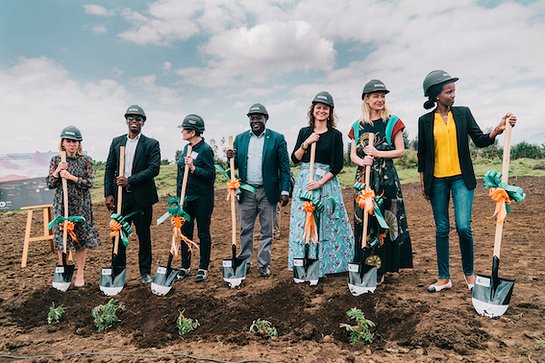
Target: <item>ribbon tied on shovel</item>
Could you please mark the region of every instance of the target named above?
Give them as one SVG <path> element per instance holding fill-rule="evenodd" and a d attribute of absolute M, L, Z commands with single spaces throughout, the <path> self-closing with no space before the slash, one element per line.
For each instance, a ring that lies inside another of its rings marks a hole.
<path fill-rule="evenodd" d="M 390 229 L 379 207 L 383 204 L 383 200 L 382 196 L 377 196 L 371 188 L 366 184 L 356 182 L 353 186 L 357 193 L 355 200 L 358 205 L 364 212 L 375 216 L 380 226 L 384 229 Z"/>
<path fill-rule="evenodd" d="M 125 247 L 129 246 L 129 241 L 128 237 L 132 236 L 132 228 L 130 224 L 127 220 L 132 216 L 139 213 L 142 214 L 144 213 L 141 211 L 135 211 L 126 216 L 120 215 L 122 214 L 114 213 L 110 216 L 110 220 L 109 225 L 112 230 L 109 235 L 112 238 L 119 234 L 121 240 Z"/>
<path fill-rule="evenodd" d="M 299 197 L 303 202 L 303 209 L 306 213 L 304 232 L 304 236 L 310 235 L 312 242 L 316 244 L 318 243 L 317 224 L 319 217 L 315 215 L 315 212 L 321 212 L 325 209 L 319 197 L 314 198 L 313 194 L 307 191 L 303 191 Z"/>
<path fill-rule="evenodd" d="M 230 200 L 232 194 L 234 194 L 237 200 L 240 198 L 240 194 L 242 193 L 241 189 L 243 189 L 254 193 L 256 192 L 256 188 L 246 183 L 242 183 L 240 178 L 235 177 L 232 181 L 229 172 L 230 174 L 230 169 L 225 170 L 221 165 L 215 164 L 215 168 L 228 180 L 227 184 L 228 192 L 226 200 Z"/>
<path fill-rule="evenodd" d="M 171 249 L 170 251 L 177 261 L 181 258 L 180 251 L 180 247 L 178 243 L 179 239 L 183 241 L 188 247 L 190 255 L 192 252 L 192 246 L 199 250 L 199 246 L 194 242 L 185 236 L 181 231 L 182 226 L 187 222 L 185 221 L 190 221 L 190 217 L 183 209 L 180 205 L 180 199 L 176 196 L 171 198 L 166 202 L 169 204 L 168 213 L 171 217 L 171 223 L 173 230 Z"/>
<path fill-rule="evenodd" d="M 60 223 L 60 230 L 63 231 L 65 225 L 64 221 L 67 221 L 66 226 L 67 232 L 70 237 L 74 243 L 74 244 L 78 244 L 78 240 L 74 230 L 75 226 L 75 223 L 84 222 L 85 218 L 82 216 L 73 216 L 67 217 L 59 216 L 54 219 L 48 224 L 48 230 L 51 230 L 55 225 Z"/>
<path fill-rule="evenodd" d="M 493 216 L 497 216 L 497 222 L 503 224 L 507 216 L 510 212 L 511 199 L 519 203 L 525 199 L 526 195 L 521 187 L 513 186 L 510 185 L 501 181 L 502 173 L 494 171 L 488 171 L 484 176 L 484 187 L 489 189 L 489 195 L 496 204 L 496 207 Z"/>

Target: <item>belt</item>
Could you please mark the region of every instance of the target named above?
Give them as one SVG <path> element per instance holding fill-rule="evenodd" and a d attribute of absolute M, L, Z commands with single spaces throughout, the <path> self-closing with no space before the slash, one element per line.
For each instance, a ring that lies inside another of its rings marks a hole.
<path fill-rule="evenodd" d="M 262 185 L 252 184 L 246 183 L 249 185 L 255 188 L 260 188 L 264 186 Z"/>

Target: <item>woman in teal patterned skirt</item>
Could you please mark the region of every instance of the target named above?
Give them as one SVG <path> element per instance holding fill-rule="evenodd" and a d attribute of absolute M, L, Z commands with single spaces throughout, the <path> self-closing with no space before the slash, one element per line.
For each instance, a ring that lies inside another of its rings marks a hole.
<path fill-rule="evenodd" d="M 49 189 L 56 189 L 53 204 L 53 218 L 64 216 L 62 178 L 67 180 L 69 216 L 84 216 L 85 221 L 75 223 L 74 232 L 77 239 L 67 238 L 67 249 L 75 250 L 75 255 L 77 271 L 74 286 L 79 287 L 84 286 L 84 269 L 88 249 L 97 247 L 100 243 L 97 227 L 93 215 L 91 197 L 91 189 L 93 185 L 94 177 L 93 159 L 89 156 L 83 154 L 81 143 L 82 137 L 80 130 L 73 126 L 69 126 L 61 131 L 60 151 L 65 151 L 67 155 L 66 162 L 61 162 L 60 156 L 54 156 L 51 161 L 48 176 L 46 180 Z M 54 225 L 54 241 L 58 252 L 63 252 L 62 231 L 59 224 Z"/>
<path fill-rule="evenodd" d="M 309 259 L 319 259 L 320 277 L 329 274 L 344 272 L 348 271 L 348 263 L 352 260 L 354 240 L 351 225 L 342 198 L 342 191 L 337 176 L 343 166 L 343 145 L 341 132 L 335 129 L 334 105 L 332 96 L 326 92 L 321 92 L 316 95 L 308 112 L 309 126 L 302 128 L 299 133 L 295 148 L 291 156 L 293 162 L 297 164 L 303 162 L 294 187 L 291 208 L 288 265 L 289 269 L 293 270 L 293 258 L 303 258 L 305 250 L 304 230 L 306 213 L 303 208 L 303 202 L 298 196 L 303 192 L 308 191 L 320 200 L 324 207 L 323 212 L 315 212 L 318 217 L 317 228 L 317 241 L 312 241 L 309 250 Z M 313 180 L 309 182 L 310 146 L 316 142 L 316 151 Z"/>
<path fill-rule="evenodd" d="M 362 219 L 363 211 L 359 200 L 354 199 L 354 218 L 355 252 L 356 259 L 378 267 L 378 275 L 379 283 L 383 281 L 384 273 L 389 272 L 396 272 L 401 268 L 412 268 L 412 249 L 401 188 L 401 184 L 394 165 L 393 159 L 401 157 L 404 152 L 404 146 L 402 132 L 405 126 L 397 116 L 391 115 L 386 105 L 386 96 L 389 92 L 380 80 L 371 80 L 364 86 L 362 96 L 362 116 L 353 125 L 348 136 L 352 139 L 351 146 L 351 159 L 357 166 L 355 181 L 364 186 L 367 182 L 375 195 L 381 198 L 380 213 L 375 213 L 375 217 L 381 214 L 384 218 L 382 227 L 376 217 L 369 218 L 368 236 L 366 245 L 361 256 Z M 370 181 L 365 180 L 365 165 L 371 165 Z M 374 133 L 374 145 L 368 145 L 369 133 Z"/>

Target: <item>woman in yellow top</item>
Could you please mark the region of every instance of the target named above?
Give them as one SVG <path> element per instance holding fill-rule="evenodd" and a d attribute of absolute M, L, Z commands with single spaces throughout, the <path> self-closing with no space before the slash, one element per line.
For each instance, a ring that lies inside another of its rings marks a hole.
<path fill-rule="evenodd" d="M 419 117 L 418 136 L 418 166 L 423 196 L 431 202 L 436 228 L 436 247 L 438 270 L 438 280 L 427 288 L 430 293 L 452 288 L 449 270 L 449 233 L 450 229 L 449 212 L 449 202 L 451 193 L 453 198 L 456 229 L 458 234 L 465 280 L 468 288 L 472 289 L 475 278 L 473 271 L 473 236 L 471 228 L 472 206 L 476 181 L 469 150 L 468 135 L 477 147 L 485 147 L 493 144 L 496 136 L 504 132 L 506 121 L 514 126 L 517 118 L 509 113 L 502 117 L 498 125 L 489 134 L 484 134 L 473 117 L 469 108 L 460 106 L 453 107 L 455 96 L 455 83 L 459 78 L 452 77 L 444 70 L 435 70 L 428 74 L 423 82 L 424 94 L 429 98 L 424 104 L 424 108 L 434 110 Z"/>

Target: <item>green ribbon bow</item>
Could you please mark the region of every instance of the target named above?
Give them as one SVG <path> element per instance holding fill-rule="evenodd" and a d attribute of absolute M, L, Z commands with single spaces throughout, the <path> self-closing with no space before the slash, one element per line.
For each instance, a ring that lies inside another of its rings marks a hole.
<path fill-rule="evenodd" d="M 73 216 L 67 217 L 59 216 L 54 219 L 48 224 L 48 230 L 51 230 L 55 224 L 61 223 L 65 221 L 70 221 L 76 223 L 85 221 L 85 218 L 82 216 Z"/>
<path fill-rule="evenodd" d="M 376 218 L 380 226 L 384 229 L 389 229 L 389 227 L 381 211 L 380 207 L 384 202 L 383 198 L 380 196 L 375 195 L 373 202 L 373 211 Z M 356 182 L 353 187 L 356 191 L 356 193 L 359 193 L 360 191 L 364 190 L 366 185 L 362 183 L 358 182 Z"/>
<path fill-rule="evenodd" d="M 241 194 L 241 190 L 239 189 L 243 189 L 248 191 L 254 193 L 256 192 L 256 188 L 252 186 L 245 183 L 240 183 L 240 188 L 236 190 L 236 194 L 237 196 Z M 230 169 L 225 170 L 221 165 L 215 163 L 215 167 L 227 180 L 231 180 L 230 173 Z M 235 179 L 237 179 L 239 175 L 235 175 Z"/>
<path fill-rule="evenodd" d="M 178 216 L 183 218 L 187 221 L 189 222 L 190 218 L 189 214 L 184 211 L 181 205 L 179 198 L 175 196 L 171 198 L 166 202 L 169 204 L 168 212 L 171 216 L 176 217 Z"/>
<path fill-rule="evenodd" d="M 127 222 L 127 219 L 136 214 L 145 214 L 141 211 L 136 211 L 131 213 L 126 216 L 122 216 L 122 215 L 117 213 L 113 213 L 110 217 L 110 219 L 114 220 L 121 224 L 121 240 L 125 247 L 129 246 L 129 242 L 128 237 L 132 236 L 132 228 L 129 222 Z"/>
<path fill-rule="evenodd" d="M 501 180 L 502 173 L 493 170 L 486 172 L 483 178 L 485 188 L 500 188 L 505 190 L 509 196 L 510 199 L 519 202 L 523 201 L 525 199 L 526 195 L 521 187 L 513 186 L 503 182 Z M 510 213 L 510 205 L 506 204 L 507 213 Z"/>
<path fill-rule="evenodd" d="M 319 196 L 314 196 L 314 194 L 308 191 L 303 191 L 299 196 L 299 198 L 303 201 L 310 201 L 313 205 L 315 208 L 317 212 L 321 212 L 324 210 L 324 206 Z"/>

